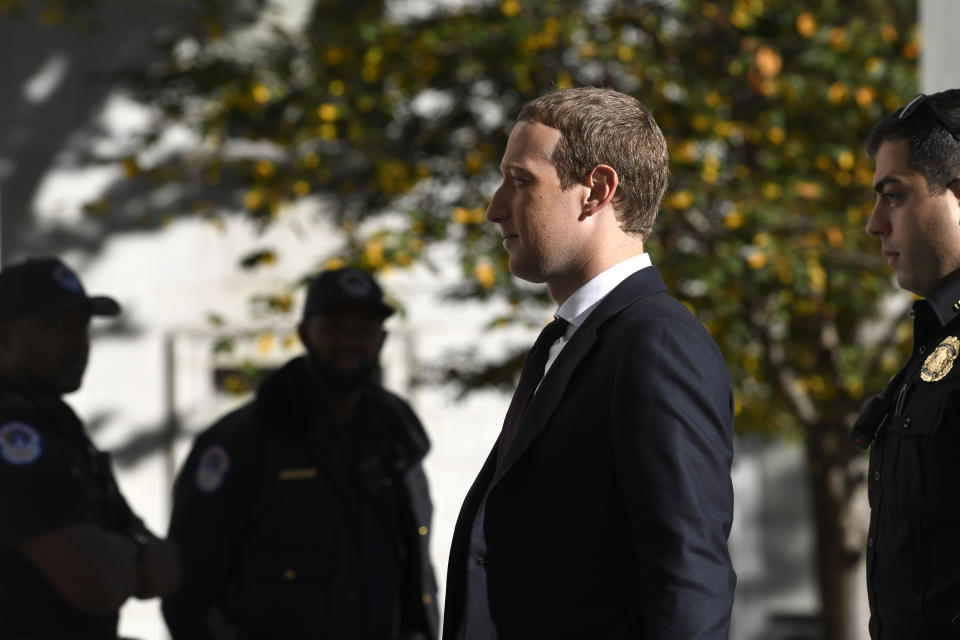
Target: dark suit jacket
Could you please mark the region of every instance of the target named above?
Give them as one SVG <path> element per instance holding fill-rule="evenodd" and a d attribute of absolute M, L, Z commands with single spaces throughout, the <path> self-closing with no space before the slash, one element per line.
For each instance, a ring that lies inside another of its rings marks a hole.
<path fill-rule="evenodd" d="M 713 339 L 685 307 L 669 296 L 657 269 L 649 267 L 627 278 L 602 301 L 563 349 L 540 385 L 501 468 L 497 470 L 495 445 L 462 506 L 452 542 L 447 581 L 444 638 L 451 639 L 462 622 L 467 562 L 486 570 L 490 614 L 500 640 L 616 638 L 672 640 L 726 640 L 736 578 L 726 549 L 733 507 L 731 478 L 733 403 L 730 376 Z M 483 495 L 487 495 L 484 526 L 487 552 L 483 559 L 467 558 L 471 528 Z M 466 640 L 478 637 L 467 629 Z"/>

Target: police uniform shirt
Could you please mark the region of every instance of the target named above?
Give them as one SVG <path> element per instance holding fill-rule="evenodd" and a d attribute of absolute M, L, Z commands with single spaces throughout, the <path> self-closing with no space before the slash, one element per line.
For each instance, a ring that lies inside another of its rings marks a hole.
<path fill-rule="evenodd" d="M 873 640 L 944 638 L 960 637 L 960 362 L 956 362 L 960 348 L 960 273 L 941 285 L 931 296 L 914 304 L 914 351 L 905 368 L 894 382 L 891 409 L 871 448 L 868 480 L 871 516 L 867 545 L 868 590 L 871 614 L 870 630 Z"/>
<path fill-rule="evenodd" d="M 24 542 L 39 535 L 81 523 L 94 523 L 115 531 L 123 530 L 136 520 L 117 489 L 106 455 L 97 451 L 84 435 L 81 423 L 68 406 L 59 400 L 41 401 L 13 388 L 9 383 L 0 382 L 0 501 L 4 511 L 0 521 L 0 631 L 3 638 L 39 640 L 48 638 L 95 639 L 116 638 L 117 614 L 93 615 L 78 611 L 65 601 L 47 580 L 18 549 Z"/>

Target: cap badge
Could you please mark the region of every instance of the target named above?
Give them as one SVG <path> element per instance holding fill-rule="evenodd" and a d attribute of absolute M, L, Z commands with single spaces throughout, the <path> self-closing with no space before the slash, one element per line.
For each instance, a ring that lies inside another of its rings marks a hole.
<path fill-rule="evenodd" d="M 353 299 L 365 299 L 370 293 L 372 289 L 371 281 L 366 278 L 362 274 L 355 271 L 345 271 L 339 278 L 339 284 L 346 295 Z"/>
<path fill-rule="evenodd" d="M 58 282 L 63 289 L 72 293 L 81 293 L 83 290 L 82 286 L 75 274 L 63 265 L 59 265 L 54 269 L 52 274 L 54 279 Z"/>
<path fill-rule="evenodd" d="M 951 336 L 942 341 L 926 359 L 923 364 L 921 371 L 921 379 L 926 382 L 933 382 L 938 381 L 945 377 L 951 370 L 955 360 L 960 352 L 960 340 L 956 337 Z"/>
<path fill-rule="evenodd" d="M 42 440 L 40 434 L 30 425 L 20 422 L 9 422 L 0 427 L 0 458 L 13 465 L 20 466 L 29 464 L 37 460 L 42 452 Z"/>
<path fill-rule="evenodd" d="M 196 476 L 197 487 L 204 493 L 212 493 L 218 490 L 222 485 L 226 474 L 230 466 L 229 454 L 220 446 L 214 445 L 205 450 L 201 457 L 197 467 Z"/>

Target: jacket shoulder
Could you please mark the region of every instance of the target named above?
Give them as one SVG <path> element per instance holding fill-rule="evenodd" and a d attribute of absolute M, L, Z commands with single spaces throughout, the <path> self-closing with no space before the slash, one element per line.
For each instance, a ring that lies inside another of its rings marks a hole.
<path fill-rule="evenodd" d="M 665 292 L 659 292 L 634 301 L 627 305 L 617 314 L 610 319 L 611 325 L 632 328 L 649 325 L 665 324 L 667 328 L 673 326 L 680 332 L 694 331 L 706 333 L 706 329 L 684 304 Z"/>
<path fill-rule="evenodd" d="M 6 388 L 0 388 L 0 412 L 33 412 L 37 411 L 37 407 L 28 398 L 21 394 Z"/>
<path fill-rule="evenodd" d="M 49 420 L 34 400 L 13 390 L 0 387 L 0 422 L 13 421 L 22 421 L 27 422 L 36 427 L 41 428 L 46 427 Z"/>
<path fill-rule="evenodd" d="M 383 417 L 391 426 L 398 441 L 404 443 L 409 449 L 415 459 L 419 459 L 426 455 L 431 445 L 425 429 L 420 420 L 408 402 L 398 395 L 382 387 L 377 387 L 375 393 L 376 403 L 379 407 Z"/>
<path fill-rule="evenodd" d="M 627 307 L 609 322 L 607 329 L 626 352 L 641 348 L 645 353 L 680 350 L 696 352 L 703 363 L 714 363 L 719 365 L 724 362 L 720 349 L 707 329 L 687 307 L 676 299 L 664 292 L 638 300 Z"/>
<path fill-rule="evenodd" d="M 249 441 L 253 435 L 256 417 L 253 403 L 249 402 L 238 408 L 231 411 L 220 418 L 212 425 L 199 433 L 195 436 L 192 448 L 193 455 L 206 450 L 213 446 L 220 446 L 231 452 L 247 447 Z"/>

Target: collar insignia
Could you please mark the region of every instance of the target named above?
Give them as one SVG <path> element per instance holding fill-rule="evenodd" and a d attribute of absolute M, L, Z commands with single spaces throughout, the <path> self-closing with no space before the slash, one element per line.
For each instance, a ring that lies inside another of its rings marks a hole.
<path fill-rule="evenodd" d="M 951 336 L 942 341 L 926 359 L 921 370 L 921 379 L 926 382 L 933 382 L 938 381 L 945 377 L 951 370 L 955 360 L 960 352 L 960 340 L 956 337 Z"/>

